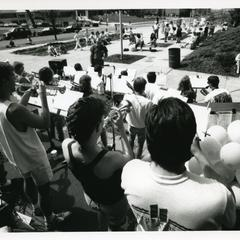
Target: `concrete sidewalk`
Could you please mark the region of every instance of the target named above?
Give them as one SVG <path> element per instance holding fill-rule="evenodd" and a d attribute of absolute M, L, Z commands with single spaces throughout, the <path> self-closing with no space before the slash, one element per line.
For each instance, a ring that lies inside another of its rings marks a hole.
<path fill-rule="evenodd" d="M 185 71 L 186 70 L 178 70 L 169 68 L 169 64 L 168 49 L 174 47 L 180 47 L 181 45 L 172 40 L 168 42 L 172 45 L 165 47 L 157 47 L 157 52 L 150 52 L 147 47 L 143 51 L 131 52 L 133 51 L 125 52 L 123 54 L 140 55 L 145 57 L 131 64 L 113 63 L 109 64 L 119 68 L 137 69 L 137 76 L 147 75 L 145 74 L 150 71 L 163 72 L 167 75 L 167 87 L 177 88 L 179 82 L 184 75 L 198 75 L 201 77 L 205 78 L 209 76 L 209 74 Z M 38 72 L 41 67 L 48 66 L 48 61 L 55 58 L 51 56 L 41 56 L 19 55 L 11 53 L 17 49 L 0 50 L 0 61 L 8 60 L 11 64 L 14 61 L 21 61 L 24 63 L 26 71 L 29 72 L 33 71 Z M 72 66 L 79 61 L 85 70 L 90 66 L 90 46 L 86 46 L 82 52 L 80 49 L 76 50 L 71 50 L 67 53 L 56 58 L 65 58 L 69 66 Z M 220 80 L 220 87 L 224 87 L 230 91 L 236 91 L 231 94 L 234 101 L 240 101 L 240 93 L 237 91 L 240 87 L 240 79 L 227 76 L 219 76 Z M 149 37 L 152 31 L 151 23 L 137 28 L 135 30 L 143 34 L 144 42 L 149 43 Z M 115 54 L 120 54 L 121 45 L 118 39 L 107 46 L 109 56 Z M 185 48 L 181 48 L 181 59 L 182 59 L 193 51 L 192 50 Z M 128 45 L 129 41 L 127 40 L 123 40 L 123 48 L 132 48 Z M 163 44 L 163 36 L 161 33 L 159 42 Z M 202 100 L 204 97 L 198 94 L 198 100 Z M 182 41 L 183 43 L 188 41 L 188 37 Z M 27 47 L 33 47 L 32 45 Z"/>

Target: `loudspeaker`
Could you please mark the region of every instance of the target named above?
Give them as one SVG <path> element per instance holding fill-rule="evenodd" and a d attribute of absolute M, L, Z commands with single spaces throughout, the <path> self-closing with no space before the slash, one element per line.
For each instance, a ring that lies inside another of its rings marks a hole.
<path fill-rule="evenodd" d="M 66 66 L 67 66 L 67 60 L 65 59 L 52 59 L 54 60 L 49 60 L 49 67 L 53 70 L 54 74 L 58 74 L 62 76 L 63 71 L 63 67 Z"/>

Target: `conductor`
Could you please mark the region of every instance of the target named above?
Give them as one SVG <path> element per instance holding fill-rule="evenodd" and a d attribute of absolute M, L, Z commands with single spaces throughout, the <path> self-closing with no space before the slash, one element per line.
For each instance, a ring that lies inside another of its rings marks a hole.
<path fill-rule="evenodd" d="M 91 65 L 92 67 L 99 66 L 103 67 L 104 65 L 104 60 L 108 55 L 108 51 L 106 47 L 103 43 L 101 39 L 99 39 L 96 44 L 93 45 L 90 49 L 91 53 L 90 58 Z"/>

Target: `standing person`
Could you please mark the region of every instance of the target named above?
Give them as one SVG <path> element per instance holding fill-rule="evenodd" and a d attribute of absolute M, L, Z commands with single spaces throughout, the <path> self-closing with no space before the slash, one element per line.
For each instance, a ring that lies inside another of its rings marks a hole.
<path fill-rule="evenodd" d="M 105 47 L 100 39 L 99 41 L 90 48 L 90 52 L 91 52 L 90 58 L 91 66 L 94 67 L 97 65 L 103 67 L 104 65 L 104 60 L 108 55 L 108 51 L 106 47 L 106 45 Z"/>
<path fill-rule="evenodd" d="M 33 114 L 25 107 L 31 95 L 31 89 L 25 92 L 19 104 L 10 101 L 10 97 L 13 91 L 15 91 L 15 79 L 12 66 L 6 63 L 0 62 L 0 136 L 1 134 L 0 143 L 8 160 L 18 168 L 26 183 L 25 190 L 33 204 L 37 204 L 38 197 L 34 195 L 35 184 L 37 185 L 37 189 L 40 197 L 40 207 L 46 218 L 48 226 L 48 230 L 53 230 L 57 227 L 56 224 L 63 218 L 53 213 L 51 204 L 50 193 L 50 184 L 53 174 L 47 156 L 46 152 L 34 128 L 45 129 L 49 127 L 49 112 L 45 87 L 41 81 L 39 84 L 39 93 L 42 105 L 42 111 L 40 115 Z"/>
<path fill-rule="evenodd" d="M 145 93 L 146 80 L 141 77 L 139 77 L 134 80 L 133 86 L 135 93 L 131 94 L 126 94 L 123 99 L 121 106 L 129 106 L 131 110 L 127 114 L 126 119 L 127 123 L 128 121 L 130 137 L 129 135 L 129 141 L 132 149 L 134 149 L 134 142 L 137 135 L 138 140 L 137 151 L 137 155 L 136 153 L 137 158 L 141 158 L 142 157 L 142 153 L 145 140 L 145 122 L 144 122 L 146 114 L 148 110 L 152 104 L 150 100 L 146 98 Z"/>
<path fill-rule="evenodd" d="M 61 143 L 64 139 L 64 136 L 63 127 L 65 123 L 64 117 L 57 114 L 51 113 L 50 116 L 50 135 L 51 139 L 54 138 L 56 139 L 55 134 L 55 126 L 57 131 L 58 137 L 58 139 Z M 47 85 L 53 85 L 53 71 L 48 67 L 44 67 L 39 70 L 39 79 Z"/>
<path fill-rule="evenodd" d="M 169 24 L 167 23 L 164 28 L 164 41 L 167 42 L 168 40 L 168 38 L 170 30 Z"/>
<path fill-rule="evenodd" d="M 79 47 L 82 51 L 82 47 L 80 43 L 80 31 L 76 30 L 74 37 L 74 39 L 76 43 L 74 50 L 77 50 Z"/>
<path fill-rule="evenodd" d="M 98 206 L 101 215 L 101 219 L 105 218 L 109 229 L 115 231 L 124 230 L 124 226 L 126 222 L 126 217 L 128 209 L 128 205 L 122 189 L 121 188 L 121 174 L 123 166 L 133 157 L 132 151 L 127 140 L 122 118 L 120 112 L 114 110 L 110 113 L 109 117 L 118 128 L 124 145 L 123 153 L 104 150 L 97 143 L 104 125 L 105 103 L 99 99 L 92 96 L 80 99 L 70 107 L 68 111 L 67 122 L 68 129 L 70 134 L 75 139 L 66 139 L 62 145 L 65 159 L 69 161 L 71 169 L 74 175 L 81 183 L 86 194 L 87 202 L 91 207 L 94 203 Z"/>
<path fill-rule="evenodd" d="M 235 226 L 236 216 L 236 210 L 235 201 L 230 191 L 222 184 L 215 180 L 202 177 L 194 174 L 186 170 L 185 163 L 190 160 L 193 153 L 197 158 L 202 154 L 199 145 L 199 141 L 194 138 L 196 131 L 196 122 L 193 111 L 187 104 L 176 98 L 167 98 L 160 101 L 149 110 L 145 118 L 147 146 L 150 154 L 150 162 L 144 161 L 137 159 L 131 161 L 124 166 L 122 176 L 122 187 L 137 220 L 138 225 L 136 230 L 143 231 L 170 231 L 193 230 L 210 230 L 231 229 Z"/>
<path fill-rule="evenodd" d="M 177 43 L 180 43 L 181 42 L 182 34 L 182 29 L 180 25 L 177 25 L 176 35 L 177 41 Z"/>
<path fill-rule="evenodd" d="M 159 34 L 159 24 L 157 20 L 152 27 L 156 37 L 158 40 Z"/>
<path fill-rule="evenodd" d="M 236 70 L 236 73 L 239 74 L 240 72 L 240 53 L 238 54 L 237 55 L 235 59 L 237 68 Z"/>

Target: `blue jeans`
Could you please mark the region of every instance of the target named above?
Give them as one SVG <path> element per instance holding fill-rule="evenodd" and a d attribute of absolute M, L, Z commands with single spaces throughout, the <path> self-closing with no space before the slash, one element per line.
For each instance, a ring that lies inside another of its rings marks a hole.
<path fill-rule="evenodd" d="M 145 128 L 136 128 L 132 126 L 130 126 L 129 131 L 130 136 L 129 139 L 130 145 L 133 150 L 134 146 L 134 142 L 137 135 L 138 139 L 138 142 L 136 158 L 139 159 L 141 159 L 142 155 L 143 147 L 145 140 L 146 136 L 145 138 Z"/>

